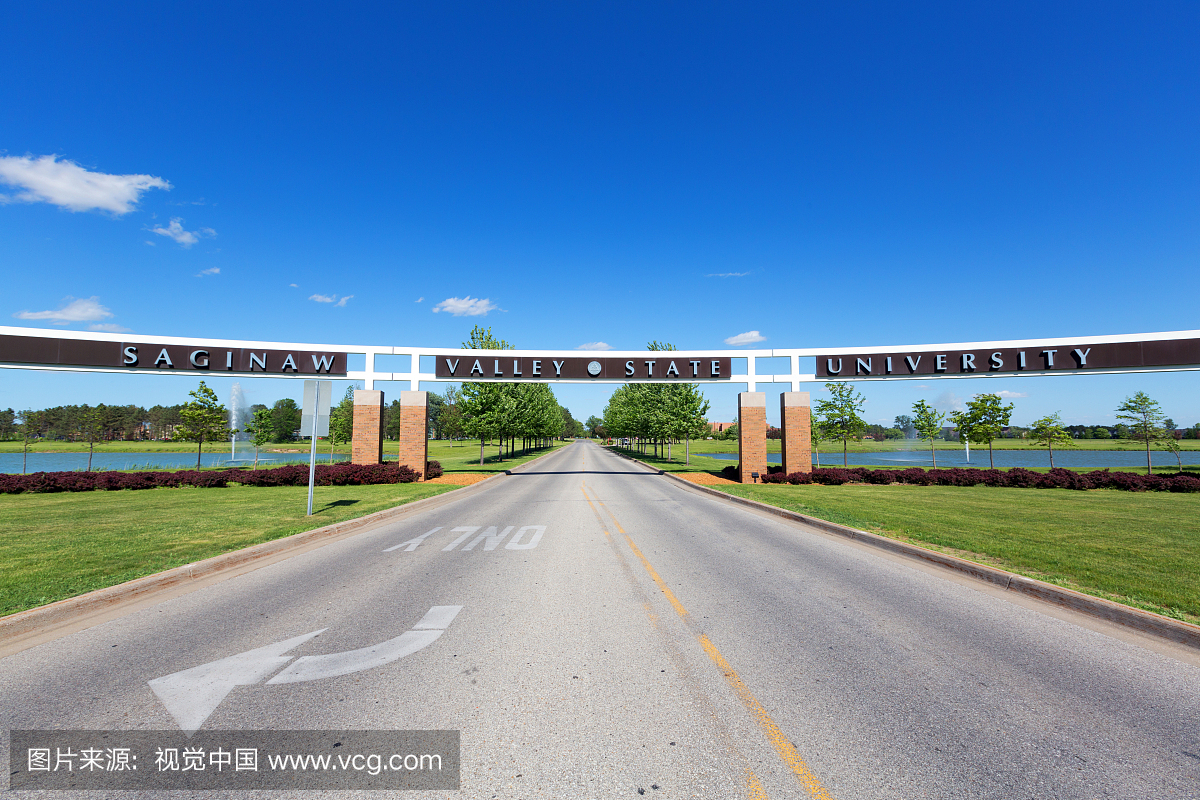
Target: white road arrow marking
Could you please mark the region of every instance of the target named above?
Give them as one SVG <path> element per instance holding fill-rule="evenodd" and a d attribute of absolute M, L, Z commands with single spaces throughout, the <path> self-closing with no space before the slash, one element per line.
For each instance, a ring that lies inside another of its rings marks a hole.
<path fill-rule="evenodd" d="M 306 656 L 298 659 L 282 672 L 269 681 L 268 685 L 308 681 L 339 676 L 383 665 L 415 653 L 438 639 L 461 610 L 463 606 L 438 606 L 432 608 L 413 629 L 395 638 L 365 648 L 320 656 Z"/>
<path fill-rule="evenodd" d="M 411 552 L 425 539 L 443 528 L 440 526 L 418 537 L 385 549 L 383 552 L 391 552 L 405 546 L 405 552 Z"/>
<path fill-rule="evenodd" d="M 258 683 L 292 659 L 284 654 L 328 629 L 316 631 L 148 681 L 150 687 L 185 733 L 192 736 L 235 687 Z M 347 674 L 389 663 L 419 651 L 440 637 L 461 610 L 463 606 L 435 606 L 410 630 L 398 637 L 367 648 L 320 656 L 303 656 L 267 683 L 280 684 L 307 681 Z"/>
<path fill-rule="evenodd" d="M 191 734 L 197 730 L 235 686 L 256 684 L 292 659 L 282 654 L 323 633 L 323 629 L 152 680 L 148 684 L 184 732 Z"/>

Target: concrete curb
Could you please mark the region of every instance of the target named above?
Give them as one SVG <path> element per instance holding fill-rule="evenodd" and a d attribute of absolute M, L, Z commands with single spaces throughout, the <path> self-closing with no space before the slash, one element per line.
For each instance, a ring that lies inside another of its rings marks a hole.
<path fill-rule="evenodd" d="M 384 523 L 434 508 L 482 490 L 508 475 L 506 470 L 471 485 L 367 515 L 273 540 L 14 614 L 0 619 L 0 657 L 24 650 L 41 642 L 94 625 L 152 603 L 167 596 L 186 593 L 349 537 Z"/>
<path fill-rule="evenodd" d="M 824 532 L 861 542 L 870 546 L 952 570 L 1041 601 L 1133 629 L 1139 632 L 1200 650 L 1200 626 L 1195 625 L 1093 596 L 886 537 L 852 528 L 737 496 L 706 486 L 691 482 L 633 459 L 629 459 L 685 487 L 740 505 L 803 524 Z"/>

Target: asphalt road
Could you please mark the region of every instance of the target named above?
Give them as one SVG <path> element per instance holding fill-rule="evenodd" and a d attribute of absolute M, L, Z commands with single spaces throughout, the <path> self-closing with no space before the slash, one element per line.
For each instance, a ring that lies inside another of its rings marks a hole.
<path fill-rule="evenodd" d="M 596 446 L 581 441 L 463 499 L 0 659 L 0 726 L 7 729 L 167 730 L 302 729 L 461 730 L 462 782 L 459 792 L 404 793 L 410 797 L 699 798 L 1200 798 L 1200 659 L 1183 650 L 1154 645 L 955 577 L 692 492 Z"/>

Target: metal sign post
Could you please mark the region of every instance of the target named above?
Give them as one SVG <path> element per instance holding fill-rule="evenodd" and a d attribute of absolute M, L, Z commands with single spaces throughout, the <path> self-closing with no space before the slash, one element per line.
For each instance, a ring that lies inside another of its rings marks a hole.
<path fill-rule="evenodd" d="M 301 431 L 308 430 L 311 438 L 310 463 L 310 471 L 308 489 L 307 515 L 312 516 L 313 500 L 313 491 L 315 479 L 316 445 L 318 436 L 327 436 L 329 431 L 329 419 L 332 391 L 332 381 L 305 380 Z"/>

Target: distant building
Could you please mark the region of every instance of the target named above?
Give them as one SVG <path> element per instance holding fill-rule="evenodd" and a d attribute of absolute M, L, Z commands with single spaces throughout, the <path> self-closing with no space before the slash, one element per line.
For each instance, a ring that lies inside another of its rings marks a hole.
<path fill-rule="evenodd" d="M 710 432 L 717 433 L 722 433 L 737 423 L 734 422 L 709 422 L 709 428 Z"/>

